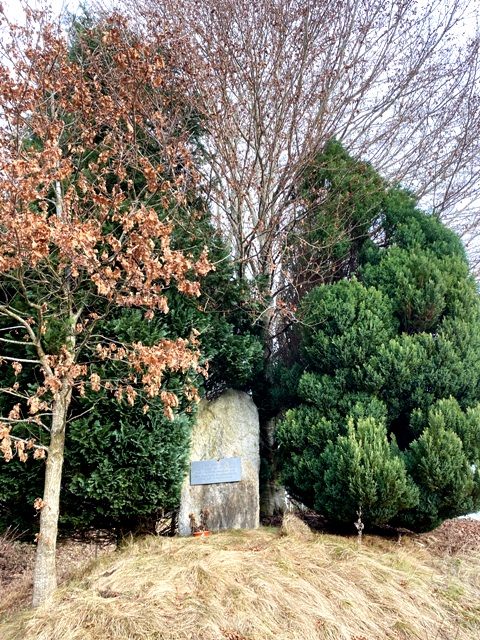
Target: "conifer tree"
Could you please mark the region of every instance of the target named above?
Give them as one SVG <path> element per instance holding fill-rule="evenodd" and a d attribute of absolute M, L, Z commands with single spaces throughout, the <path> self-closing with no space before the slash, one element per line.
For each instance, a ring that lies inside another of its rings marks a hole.
<path fill-rule="evenodd" d="M 433 216 L 419 211 L 409 193 L 395 187 L 386 192 L 381 209 L 381 227 L 375 241 L 366 240 L 360 250 L 357 277 L 317 287 L 303 300 L 300 308 L 302 357 L 305 370 L 298 384 L 298 405 L 289 411 L 277 431 L 285 483 L 290 492 L 334 521 L 353 523 L 360 505 L 364 522 L 398 524 L 417 530 L 429 530 L 448 518 L 480 509 L 480 404 L 480 300 L 460 240 Z"/>

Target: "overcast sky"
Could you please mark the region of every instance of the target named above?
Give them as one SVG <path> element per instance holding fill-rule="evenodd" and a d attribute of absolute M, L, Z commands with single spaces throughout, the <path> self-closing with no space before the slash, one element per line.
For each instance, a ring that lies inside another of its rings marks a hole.
<path fill-rule="evenodd" d="M 66 7 L 71 10 L 75 9 L 80 4 L 80 0 L 28 0 L 29 6 L 33 8 L 46 6 L 50 7 L 55 14 L 59 14 L 62 9 Z M 21 21 L 23 14 L 21 7 L 23 3 L 19 0 L 0 0 L 0 4 L 4 7 L 6 13 L 10 20 Z"/>

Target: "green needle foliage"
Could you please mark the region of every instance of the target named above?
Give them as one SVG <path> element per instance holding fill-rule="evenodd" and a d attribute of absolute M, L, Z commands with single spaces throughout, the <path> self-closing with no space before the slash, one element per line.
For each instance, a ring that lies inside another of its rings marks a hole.
<path fill-rule="evenodd" d="M 291 274 L 291 283 L 297 298 L 306 294 L 317 284 L 334 281 L 353 273 L 358 266 L 359 249 L 368 237 L 373 223 L 380 215 L 387 185 L 369 163 L 356 160 L 346 151 L 338 140 L 331 138 L 304 173 L 299 192 L 303 206 L 298 221 L 288 239 L 287 261 Z"/>
<path fill-rule="evenodd" d="M 337 523 L 353 523 L 360 506 L 365 523 L 401 525 L 416 530 L 430 530 L 446 519 L 480 509 L 480 299 L 459 238 L 434 217 L 419 211 L 409 193 L 394 187 L 384 194 L 375 241 L 367 240 L 358 248 L 359 264 L 356 276 L 314 288 L 300 305 L 301 346 L 304 370 L 297 387 L 298 404 L 287 412 L 277 431 L 284 480 L 291 494 Z"/>
<path fill-rule="evenodd" d="M 331 520 L 348 521 L 357 508 L 362 506 L 362 519 L 369 522 L 378 523 L 388 522 L 401 510 L 415 506 L 418 502 L 418 489 L 407 475 L 405 465 L 396 453 L 395 440 L 389 443 L 385 424 L 371 417 L 361 418 L 355 422 L 352 417 L 348 419 L 347 434 L 327 443 L 322 456 L 323 477 L 316 488 L 316 503 Z"/>

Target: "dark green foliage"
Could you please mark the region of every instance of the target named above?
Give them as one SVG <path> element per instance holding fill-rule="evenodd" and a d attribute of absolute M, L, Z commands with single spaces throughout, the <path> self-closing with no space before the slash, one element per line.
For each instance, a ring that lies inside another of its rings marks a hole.
<path fill-rule="evenodd" d="M 480 485 L 478 471 L 473 470 L 463 451 L 462 442 L 456 434 L 445 429 L 427 428 L 418 440 L 413 442 L 406 458 L 407 468 L 411 476 L 420 490 L 420 500 L 418 506 L 402 515 L 400 521 L 417 529 L 430 529 L 440 524 L 446 519 L 471 512 L 478 509 L 480 497 Z"/>
<path fill-rule="evenodd" d="M 211 224 L 208 211 L 202 200 L 192 200 L 190 211 L 186 211 L 174 232 L 174 245 L 190 249 L 194 257 L 198 257 L 206 245 L 210 261 L 215 268 L 203 278 L 200 298 L 180 296 L 174 289 L 168 293 L 170 311 L 165 320 L 173 335 L 184 335 L 194 329 L 199 332 L 200 350 L 209 364 L 209 375 L 202 383 L 206 392 L 218 392 L 227 388 L 248 389 L 252 381 L 264 366 L 263 327 L 253 319 L 258 316 L 262 301 L 256 283 L 236 278 L 234 266 L 228 248 Z"/>
<path fill-rule="evenodd" d="M 12 459 L 7 465 L 3 460 L 0 466 L 0 532 L 4 531 L 10 526 L 15 527 L 21 534 L 35 532 L 39 525 L 39 516 L 32 507 L 35 499 L 41 497 L 45 473 L 44 461 L 34 459 L 30 457 L 24 464 L 16 458 Z"/>
<path fill-rule="evenodd" d="M 396 333 L 391 321 L 391 303 L 382 293 L 372 288 L 367 289 L 354 279 L 341 281 L 334 287 L 318 287 L 304 300 L 303 309 L 305 328 L 302 346 L 307 362 L 314 364 L 319 371 L 354 370 L 359 367 Z"/>
<path fill-rule="evenodd" d="M 306 294 L 314 285 L 337 280 L 354 272 L 358 265 L 358 254 L 369 234 L 373 224 L 380 216 L 385 196 L 386 184 L 369 163 L 356 160 L 346 151 L 338 140 L 330 139 L 308 168 L 304 172 L 299 190 L 304 205 L 298 221 L 288 239 L 288 263 L 296 299 Z"/>
<path fill-rule="evenodd" d="M 92 394 L 83 399 L 74 397 L 68 428 L 61 501 L 61 524 L 70 527 L 102 526 L 109 527 L 134 528 L 139 519 L 154 515 L 160 509 L 173 509 L 178 505 L 180 484 L 186 472 L 185 465 L 193 413 L 184 413 L 193 407 L 182 394 L 183 376 L 178 374 L 165 379 L 164 387 L 177 393 L 180 403 L 173 423 L 164 417 L 160 406 L 153 406 L 145 416 L 139 403 L 132 408 L 124 401 L 121 405 L 110 395 Z M 249 321 L 254 309 L 249 301 L 250 287 L 233 278 L 233 268 L 225 246 L 214 233 L 205 217 L 198 219 L 198 238 L 183 228 L 183 239 L 178 229 L 175 241 L 189 247 L 192 254 L 202 252 L 204 243 L 209 245 L 211 260 L 216 263 L 216 270 L 205 278 L 200 299 L 182 296 L 173 288 L 168 292 L 170 311 L 168 315 L 158 314 L 148 323 L 140 311 L 125 309 L 112 312 L 99 328 L 101 334 L 122 343 L 140 341 L 147 345 L 155 343 L 161 339 L 188 335 L 193 328 L 200 332 L 199 339 L 202 355 L 209 364 L 210 377 L 206 380 L 199 376 L 196 382 L 199 390 L 222 390 L 230 385 L 247 389 L 253 377 L 263 366 L 263 350 L 260 330 Z M 28 531 L 35 527 L 36 515 L 32 505 L 35 498 L 41 495 L 44 471 L 44 462 L 29 460 L 25 465 L 15 461 L 0 464 L 0 529 L 12 524 Z M 122 374 L 120 363 L 108 363 L 100 373 L 104 379 Z M 14 383 L 13 371 L 4 366 L 0 371 L 7 386 Z M 12 402 L 2 396 L 2 410 L 8 413 Z M 32 373 L 25 367 L 21 375 L 24 381 Z M 74 419 L 86 411 L 85 416 Z"/>
<path fill-rule="evenodd" d="M 466 263 L 466 254 L 460 238 L 439 221 L 434 215 L 427 215 L 417 207 L 416 201 L 409 191 L 397 187 L 388 189 L 385 194 L 382 210 L 382 229 L 385 238 L 384 246 L 388 247 L 394 244 L 404 249 L 412 249 L 416 247 L 428 248 L 436 257 L 441 258 L 445 256 L 458 256 Z"/>
<path fill-rule="evenodd" d="M 403 460 L 396 453 L 395 443 L 389 444 L 385 425 L 370 417 L 358 419 L 357 425 L 351 417 L 348 422 L 348 434 L 328 442 L 321 457 L 320 465 L 322 469 L 320 480 L 315 488 L 315 508 L 323 512 L 334 522 L 348 522 L 355 511 L 361 506 L 363 519 L 367 522 L 377 524 L 388 522 L 400 511 L 416 505 L 418 501 L 418 489 L 407 475 Z"/>
<path fill-rule="evenodd" d="M 385 196 L 382 212 L 382 227 L 377 244 L 365 243 L 359 255 L 358 277 L 315 288 L 304 300 L 300 309 L 302 325 L 302 355 L 306 368 L 298 384 L 299 403 L 277 428 L 284 479 L 291 493 L 335 522 L 353 523 L 360 505 L 365 523 L 404 525 L 416 530 L 429 530 L 448 518 L 480 509 L 480 385 L 480 300 L 459 239 L 435 218 L 419 211 L 408 192 L 392 188 Z"/>
<path fill-rule="evenodd" d="M 70 427 L 63 484 L 61 522 L 70 526 L 118 527 L 122 529 L 132 529 L 142 516 L 150 516 L 161 509 L 174 510 L 178 504 L 180 488 L 185 472 L 192 415 L 183 413 L 172 422 L 163 416 L 160 404 L 151 408 L 145 417 L 138 409 L 120 405 L 113 401 L 105 399 L 95 405 L 89 413 L 73 422 Z"/>
<path fill-rule="evenodd" d="M 119 404 L 114 400 L 105 397 L 95 403 L 87 415 L 71 422 L 63 472 L 60 521 L 63 528 L 114 527 L 125 530 L 134 530 L 141 518 L 154 516 L 160 509 L 173 510 L 178 505 L 180 485 L 186 471 L 186 460 L 191 424 L 194 414 L 181 414 L 172 422 L 164 417 L 160 403 L 152 407 L 146 416 L 138 409 Z M 23 532 L 36 530 L 38 516 L 32 507 L 34 499 L 40 496 L 44 473 L 44 462 L 31 459 L 22 464 L 16 459 L 0 467 L 1 486 L 0 501 L 0 529 L 14 524 Z"/>
<path fill-rule="evenodd" d="M 289 367 L 277 360 L 268 365 L 262 373 L 262 377 L 260 381 L 257 379 L 253 388 L 253 399 L 259 408 L 261 416 L 266 420 L 277 415 L 280 410 L 285 410 L 298 404 L 298 384 L 304 369 L 301 363 L 295 363 Z"/>

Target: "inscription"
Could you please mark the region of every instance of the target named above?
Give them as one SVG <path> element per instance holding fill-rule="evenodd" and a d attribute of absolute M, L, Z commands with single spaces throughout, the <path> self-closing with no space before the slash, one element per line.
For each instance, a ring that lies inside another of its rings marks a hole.
<path fill-rule="evenodd" d="M 218 483 L 239 482 L 241 479 L 241 458 L 226 458 L 222 459 L 190 462 L 190 485 L 214 484 Z"/>

